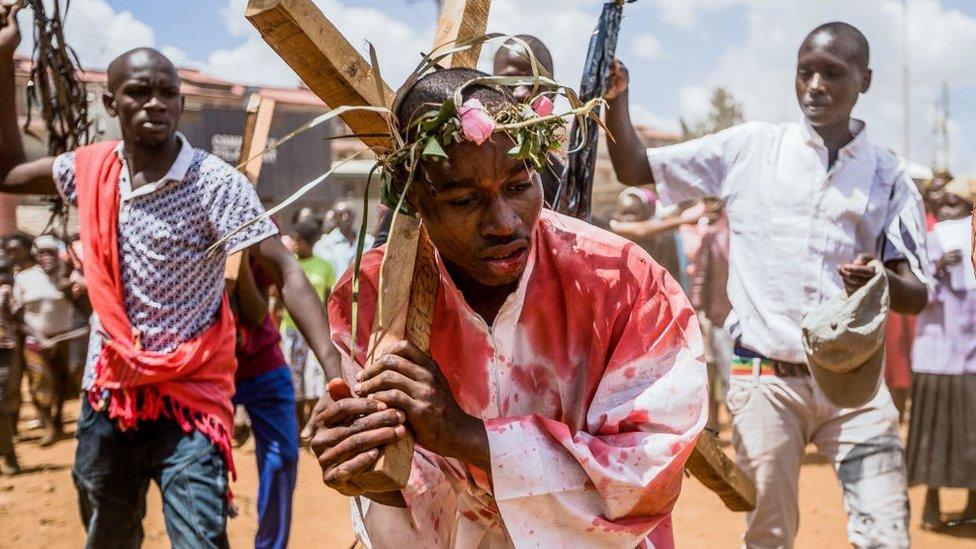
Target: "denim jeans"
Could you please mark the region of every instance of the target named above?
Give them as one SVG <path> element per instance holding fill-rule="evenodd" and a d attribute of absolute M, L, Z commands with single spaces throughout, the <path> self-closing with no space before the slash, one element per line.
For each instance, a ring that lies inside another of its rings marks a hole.
<path fill-rule="evenodd" d="M 226 529 L 228 484 L 225 463 L 219 451 L 206 436 L 197 431 L 183 432 L 177 423 L 168 419 L 142 422 L 136 429 L 120 431 L 104 412 L 95 412 L 84 395 L 77 430 L 78 443 L 72 474 L 78 493 L 81 516 L 88 535 L 86 548 L 131 548 L 141 546 L 143 539 L 142 520 L 145 514 L 145 497 L 151 480 L 156 482 L 162 494 L 164 519 L 172 548 L 201 548 L 228 547 Z"/>
<path fill-rule="evenodd" d="M 278 549 L 287 547 L 292 517 L 292 498 L 296 483 L 298 458 L 297 422 L 295 412 L 295 394 L 290 371 L 286 364 L 281 367 L 253 377 L 238 381 L 233 402 L 244 406 L 250 418 L 255 441 L 259 481 L 257 506 L 259 527 L 255 539 L 255 548 L 260 549 Z"/>

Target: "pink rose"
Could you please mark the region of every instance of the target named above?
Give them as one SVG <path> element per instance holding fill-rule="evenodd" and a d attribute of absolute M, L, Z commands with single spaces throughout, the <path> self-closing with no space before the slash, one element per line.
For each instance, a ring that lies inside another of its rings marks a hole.
<path fill-rule="evenodd" d="M 465 139 L 479 145 L 483 144 L 488 139 L 489 139 L 495 128 L 495 122 L 493 118 L 487 111 L 483 104 L 477 99 L 472 98 L 464 102 L 458 111 L 461 122 L 462 129 Z"/>
<path fill-rule="evenodd" d="M 553 113 L 554 105 L 551 99 L 544 95 L 540 95 L 532 103 L 531 107 L 536 114 L 540 117 L 544 117 Z"/>

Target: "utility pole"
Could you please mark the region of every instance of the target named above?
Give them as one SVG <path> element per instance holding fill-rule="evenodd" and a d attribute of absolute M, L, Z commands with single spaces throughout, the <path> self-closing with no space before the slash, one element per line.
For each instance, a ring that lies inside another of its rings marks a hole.
<path fill-rule="evenodd" d="M 902 0 L 903 14 L 902 60 L 903 92 L 903 148 L 902 155 L 907 162 L 910 158 L 910 79 L 909 56 L 909 7 L 908 0 Z"/>
<path fill-rule="evenodd" d="M 950 158 L 949 121 L 950 120 L 949 91 L 948 82 L 944 79 L 942 83 L 941 95 L 940 99 L 936 102 L 936 117 L 933 132 L 933 168 L 940 169 L 949 169 Z"/>

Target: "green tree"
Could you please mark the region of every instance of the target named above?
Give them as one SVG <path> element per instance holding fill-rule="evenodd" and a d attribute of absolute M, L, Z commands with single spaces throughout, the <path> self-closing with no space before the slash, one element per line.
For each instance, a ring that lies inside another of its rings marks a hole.
<path fill-rule="evenodd" d="M 731 93 L 722 87 L 716 87 L 713 91 L 710 101 L 711 109 L 704 119 L 689 123 L 684 119 L 679 119 L 684 140 L 695 138 L 731 127 L 744 121 L 744 111 L 741 103 L 735 100 Z"/>

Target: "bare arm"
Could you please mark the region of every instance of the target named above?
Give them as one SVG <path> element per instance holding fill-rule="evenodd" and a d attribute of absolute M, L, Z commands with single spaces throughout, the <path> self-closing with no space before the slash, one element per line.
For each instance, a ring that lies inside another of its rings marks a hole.
<path fill-rule="evenodd" d="M 240 316 L 249 326 L 260 326 L 265 320 L 269 311 L 268 300 L 257 286 L 246 252 L 242 260 L 239 277 L 234 290 L 237 296 Z"/>
<path fill-rule="evenodd" d="M 885 265 L 888 280 L 891 308 L 894 312 L 913 315 L 921 312 L 928 303 L 928 291 L 925 285 L 913 273 L 907 260 L 886 261 Z M 866 254 L 860 254 L 853 262 L 839 266 L 838 270 L 844 282 L 848 296 L 867 283 L 875 274 L 874 268 L 867 264 L 873 258 Z"/>
<path fill-rule="evenodd" d="M 341 377 L 340 356 L 331 343 L 327 314 L 324 304 L 302 270 L 294 256 L 284 247 L 279 238 L 267 238 L 250 248 L 261 267 L 270 275 L 280 291 L 282 301 L 312 351 L 323 367 L 328 379 Z"/>
<path fill-rule="evenodd" d="M 654 183 L 653 176 L 644 146 L 633 127 L 629 111 L 629 75 L 627 69 L 619 60 L 615 59 L 612 65 L 605 98 L 608 102 L 608 108 L 605 117 L 605 122 L 614 139 L 607 138 L 609 155 L 618 180 L 625 185 L 645 185 Z"/>
<path fill-rule="evenodd" d="M 907 260 L 889 262 L 885 264 L 887 271 L 892 310 L 899 313 L 915 315 L 920 313 L 928 303 L 928 291 L 925 285 L 913 273 Z"/>
<path fill-rule="evenodd" d="M 18 124 L 13 54 L 20 41 L 20 35 L 16 17 L 20 7 L 16 5 L 12 8 L 0 7 L 0 182 L 0 191 L 17 194 L 56 194 L 52 171 L 54 159 L 49 157 L 30 162 L 25 162 L 26 158 Z"/>

